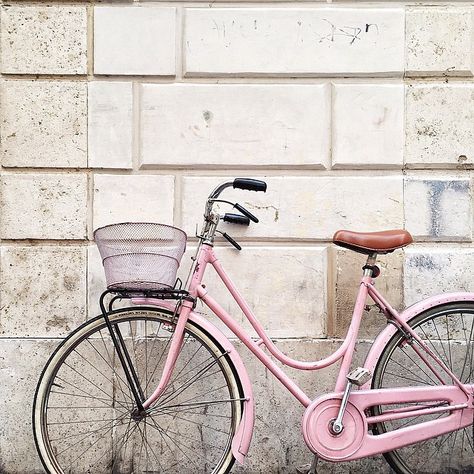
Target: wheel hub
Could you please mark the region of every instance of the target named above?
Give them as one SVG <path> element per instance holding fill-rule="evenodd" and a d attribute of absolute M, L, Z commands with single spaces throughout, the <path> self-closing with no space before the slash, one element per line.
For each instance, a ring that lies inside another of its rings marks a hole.
<path fill-rule="evenodd" d="M 141 410 L 137 408 L 135 408 L 131 413 L 131 417 L 134 421 L 138 422 L 145 418 L 148 414 L 145 408 Z"/>

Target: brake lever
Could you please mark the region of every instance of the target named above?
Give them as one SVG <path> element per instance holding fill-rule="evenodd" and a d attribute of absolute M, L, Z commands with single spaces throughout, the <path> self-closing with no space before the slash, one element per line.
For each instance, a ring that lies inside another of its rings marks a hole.
<path fill-rule="evenodd" d="M 221 234 L 233 247 L 240 251 L 242 248 L 235 240 L 226 233 L 217 230 L 217 232 Z"/>
<path fill-rule="evenodd" d="M 250 212 L 248 210 L 238 203 L 235 203 L 234 206 L 235 210 L 236 209 L 242 214 L 247 217 L 252 221 L 255 223 L 259 223 L 259 219 Z"/>
<path fill-rule="evenodd" d="M 239 211 L 242 214 L 248 218 L 255 223 L 259 223 L 259 219 L 249 211 L 240 204 L 238 203 L 233 203 L 227 200 L 217 199 L 213 199 L 209 200 L 213 202 L 219 202 L 228 204 Z"/>

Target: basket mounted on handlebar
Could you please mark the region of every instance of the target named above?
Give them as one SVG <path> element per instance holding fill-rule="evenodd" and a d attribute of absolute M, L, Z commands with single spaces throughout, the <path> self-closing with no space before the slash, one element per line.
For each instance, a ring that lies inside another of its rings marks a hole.
<path fill-rule="evenodd" d="M 177 270 L 185 250 L 187 237 L 185 232 L 180 229 L 171 226 L 160 224 L 139 222 L 141 223 L 123 223 L 108 225 L 97 229 L 94 233 L 94 239 L 99 249 L 105 272 L 107 287 L 109 292 L 146 294 L 155 293 L 172 293 L 175 287 Z"/>

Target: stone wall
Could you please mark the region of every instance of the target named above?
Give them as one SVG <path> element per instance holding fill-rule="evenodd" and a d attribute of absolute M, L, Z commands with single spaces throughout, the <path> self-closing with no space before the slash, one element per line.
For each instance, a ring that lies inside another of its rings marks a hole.
<path fill-rule="evenodd" d="M 192 249 L 196 222 L 200 222 L 205 197 L 217 183 L 234 176 L 263 177 L 269 185 L 266 195 L 232 191 L 226 196 L 240 200 L 262 221 L 246 229 L 228 229 L 245 247 L 240 254 L 219 241 L 217 251 L 273 338 L 291 356 L 316 360 L 334 349 L 347 328 L 363 258 L 331 245 L 332 232 L 340 228 L 364 231 L 406 227 L 417 240 L 409 249 L 383 258 L 379 286 L 398 309 L 439 291 L 472 289 L 472 171 L 474 156 L 474 9 L 469 3 L 433 4 L 338 2 L 210 2 L 109 1 L 35 2 L 4 0 L 1 8 L 0 333 L 0 471 L 7 473 L 41 472 L 30 427 L 31 402 L 40 370 L 60 337 L 98 311 L 97 298 L 104 286 L 100 260 L 91 239 L 94 228 L 117 221 L 148 220 L 180 226 L 188 232 Z M 257 394 L 257 431 L 246 467 L 236 472 L 290 472 L 310 458 L 300 435 L 301 408 L 253 359 L 245 355 Z M 332 388 L 332 371 L 321 374 L 295 374 L 295 380 L 313 396 Z M 345 465 L 322 464 L 322 472 L 385 472 L 385 463 L 379 458 Z M 364 322 L 360 338 L 369 341 L 384 324 L 377 312 L 369 312 Z M 218 285 L 215 292 L 239 320 L 243 317 Z M 361 342 L 357 356 L 361 357 L 371 342 Z M 190 262 L 188 254 L 183 261 L 183 272 Z"/>

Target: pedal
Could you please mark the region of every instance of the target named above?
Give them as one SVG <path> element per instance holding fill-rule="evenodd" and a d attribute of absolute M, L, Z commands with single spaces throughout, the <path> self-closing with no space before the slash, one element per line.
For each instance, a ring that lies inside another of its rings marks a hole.
<path fill-rule="evenodd" d="M 359 387 L 363 385 L 368 382 L 371 378 L 372 376 L 371 372 L 367 369 L 359 367 L 355 369 L 346 376 L 347 380 L 353 384 L 359 386 Z"/>

